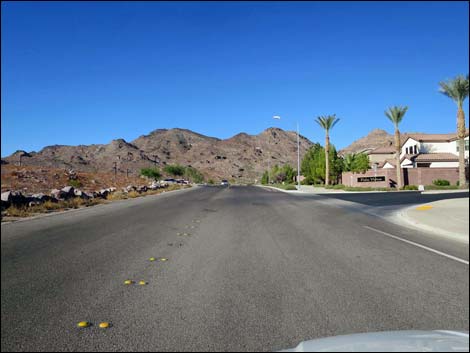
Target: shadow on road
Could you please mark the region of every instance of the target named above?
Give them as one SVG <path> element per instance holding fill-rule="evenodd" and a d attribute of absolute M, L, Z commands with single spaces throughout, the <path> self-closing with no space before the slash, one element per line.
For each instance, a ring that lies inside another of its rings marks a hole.
<path fill-rule="evenodd" d="M 451 199 L 469 197 L 469 191 L 461 191 L 463 192 L 439 194 L 423 194 L 420 192 L 388 192 L 352 194 L 336 194 L 320 195 L 323 197 L 343 200 L 363 204 L 369 206 L 386 206 L 401 205 L 423 203 L 427 203 L 447 199 Z"/>

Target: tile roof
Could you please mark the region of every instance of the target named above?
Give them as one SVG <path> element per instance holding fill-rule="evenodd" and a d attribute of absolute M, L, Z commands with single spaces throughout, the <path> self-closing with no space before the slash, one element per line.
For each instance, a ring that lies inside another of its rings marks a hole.
<path fill-rule="evenodd" d="M 429 153 L 427 154 L 419 154 L 415 159 L 415 161 L 423 162 L 424 161 L 428 162 L 439 161 L 458 161 L 458 156 L 451 153 Z"/>
<path fill-rule="evenodd" d="M 383 147 L 379 147 L 375 149 L 368 153 L 371 154 L 388 154 L 395 153 L 395 149 L 396 150 L 394 146 L 385 146 Z"/>
<path fill-rule="evenodd" d="M 422 142 L 446 142 L 453 141 L 457 139 L 458 139 L 457 133 L 439 134 L 426 134 L 420 133 L 416 134 L 410 133 L 412 134 L 407 134 L 407 139 L 410 138 Z M 466 136 L 470 135 L 469 134 L 469 129 L 466 129 Z"/>

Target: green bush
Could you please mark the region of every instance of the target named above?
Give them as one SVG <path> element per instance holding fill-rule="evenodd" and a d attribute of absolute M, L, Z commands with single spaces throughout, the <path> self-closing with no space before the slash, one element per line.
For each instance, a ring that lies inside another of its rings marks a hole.
<path fill-rule="evenodd" d="M 164 171 L 168 174 L 175 176 L 183 176 L 185 173 L 185 167 L 181 165 L 175 164 L 173 165 L 168 165 L 164 167 Z"/>
<path fill-rule="evenodd" d="M 287 190 L 297 190 L 297 187 L 295 185 L 289 184 L 285 186 L 284 189 Z"/>
<path fill-rule="evenodd" d="M 184 177 L 192 182 L 197 183 L 202 183 L 204 181 L 204 177 L 200 171 L 193 167 L 187 167 L 185 168 Z"/>
<path fill-rule="evenodd" d="M 326 185 L 325 188 L 328 189 L 345 189 L 346 187 L 345 185 L 341 184 L 338 184 L 334 185 Z"/>
<path fill-rule="evenodd" d="M 433 181 L 433 185 L 440 186 L 449 186 L 450 184 L 451 183 L 447 180 L 442 179 L 438 179 Z"/>
<path fill-rule="evenodd" d="M 144 168 L 140 170 L 140 175 L 145 176 L 152 179 L 157 180 L 161 177 L 161 173 L 160 173 L 159 169 L 155 168 Z"/>
<path fill-rule="evenodd" d="M 418 186 L 414 185 L 407 185 L 403 187 L 402 190 L 418 190 Z"/>
<path fill-rule="evenodd" d="M 68 184 L 70 185 L 68 186 L 71 186 L 75 188 L 79 188 L 82 187 L 82 183 L 77 179 L 73 179 L 75 180 L 69 180 Z"/>

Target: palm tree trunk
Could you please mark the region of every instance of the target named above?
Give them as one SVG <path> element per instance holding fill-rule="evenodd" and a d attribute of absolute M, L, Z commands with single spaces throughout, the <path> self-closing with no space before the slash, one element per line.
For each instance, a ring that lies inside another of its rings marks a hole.
<path fill-rule="evenodd" d="M 329 185 L 329 134 L 327 130 L 326 134 L 325 149 L 325 185 Z"/>
<path fill-rule="evenodd" d="M 459 138 L 458 142 L 459 148 L 459 182 L 460 188 L 466 188 L 465 161 L 465 117 L 463 109 L 459 105 L 458 109 L 457 116 L 458 139 Z"/>
<path fill-rule="evenodd" d="M 402 187 L 401 169 L 400 156 L 401 151 L 400 136 L 400 132 L 398 128 L 396 128 L 395 131 L 395 139 L 396 157 L 396 161 L 397 181 L 397 189 L 398 189 Z"/>

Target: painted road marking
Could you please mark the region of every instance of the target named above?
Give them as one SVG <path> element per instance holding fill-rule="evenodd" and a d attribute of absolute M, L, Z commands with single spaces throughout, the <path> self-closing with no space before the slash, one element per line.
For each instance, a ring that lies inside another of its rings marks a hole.
<path fill-rule="evenodd" d="M 404 242 L 434 253 L 448 258 L 453 260 L 464 264 L 469 265 L 469 261 L 450 255 L 429 247 L 413 242 L 391 234 L 374 228 L 368 226 L 364 226 L 364 228 L 380 233 L 387 236 Z"/>
<path fill-rule="evenodd" d="M 429 210 L 433 208 L 433 206 L 429 205 L 425 205 L 417 207 L 416 206 L 416 210 L 421 210 L 419 211 L 425 210 Z"/>

